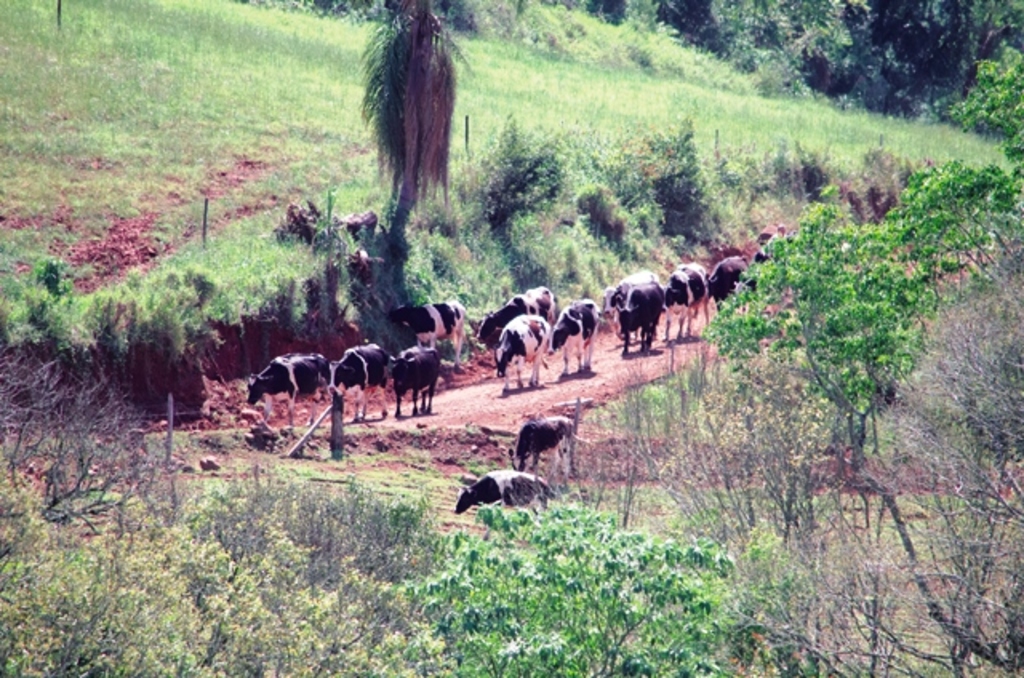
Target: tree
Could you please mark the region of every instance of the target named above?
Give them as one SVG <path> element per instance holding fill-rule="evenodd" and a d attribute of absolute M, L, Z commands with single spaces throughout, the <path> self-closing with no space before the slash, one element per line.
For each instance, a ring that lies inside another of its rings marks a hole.
<path fill-rule="evenodd" d="M 450 137 L 456 90 L 453 43 L 432 10 L 431 0 L 402 0 L 370 38 L 363 56 L 365 90 L 362 107 L 363 116 L 372 129 L 382 170 L 391 174 L 393 192 L 397 193 L 396 223 L 402 229 L 411 209 L 427 189 L 441 185 L 444 189 L 447 202 Z"/>

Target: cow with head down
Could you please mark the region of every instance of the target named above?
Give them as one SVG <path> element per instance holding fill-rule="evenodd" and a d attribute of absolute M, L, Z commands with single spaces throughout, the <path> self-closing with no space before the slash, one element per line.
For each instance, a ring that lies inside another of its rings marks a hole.
<path fill-rule="evenodd" d="M 575 301 L 563 310 L 552 330 L 549 354 L 553 354 L 561 348 L 563 352 L 564 369 L 562 375 L 564 377 L 569 375 L 569 361 L 571 352 L 575 352 L 580 372 L 591 372 L 592 355 L 599 321 L 598 305 L 591 299 L 583 299 Z"/>
<path fill-rule="evenodd" d="M 541 454 L 551 450 L 556 450 L 552 463 L 552 474 L 561 466 L 567 478 L 569 473 L 566 445 L 573 436 L 573 421 L 563 415 L 531 419 L 522 425 L 516 440 L 516 448 L 508 450 L 514 468 L 519 471 L 525 471 L 529 459 L 531 472 L 536 473 Z"/>
<path fill-rule="evenodd" d="M 505 506 L 514 507 L 527 506 L 537 501 L 546 509 L 548 499 L 552 499 L 555 495 L 544 479 L 532 474 L 509 470 L 496 470 L 488 473 L 470 486 L 460 490 L 455 509 L 456 514 L 462 514 L 474 505 L 486 505 L 501 501 Z"/>
<path fill-rule="evenodd" d="M 298 396 L 325 393 L 330 375 L 329 362 L 319 353 L 308 354 L 290 353 L 274 358 L 271 362 L 259 375 L 251 375 L 248 381 L 248 404 L 255 405 L 262 397 L 265 401 L 264 420 L 268 421 L 273 407 L 272 396 L 284 393 L 288 396 L 289 426 L 294 426 L 294 409 L 295 401 Z M 315 412 L 311 410 L 309 422 L 313 423 Z"/>
<path fill-rule="evenodd" d="M 497 367 L 497 376 L 505 378 L 503 393 L 509 393 L 509 368 L 513 363 L 516 367 L 518 388 L 523 388 L 522 375 L 522 366 L 527 363 L 532 363 L 532 373 L 529 383 L 531 387 L 539 385 L 539 374 L 540 366 L 549 344 L 551 331 L 550 326 L 544 318 L 534 315 L 525 315 L 514 318 L 502 331 L 495 352 L 495 359 Z"/>
<path fill-rule="evenodd" d="M 353 393 L 355 398 L 355 412 L 353 421 L 365 420 L 367 396 L 372 392 L 382 392 L 386 387 L 388 379 L 388 367 L 391 357 L 386 351 L 376 344 L 367 344 L 346 350 L 341 360 L 330 362 L 330 384 L 344 393 Z"/>

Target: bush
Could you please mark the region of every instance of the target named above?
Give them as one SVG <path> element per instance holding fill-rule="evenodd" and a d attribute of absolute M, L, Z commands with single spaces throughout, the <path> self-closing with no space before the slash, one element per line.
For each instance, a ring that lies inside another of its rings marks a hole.
<path fill-rule="evenodd" d="M 709 214 L 691 122 L 686 122 L 675 128 L 625 140 L 622 150 L 610 159 L 607 170 L 610 184 L 627 209 L 633 210 L 648 204 L 655 204 L 662 211 L 662 232 L 668 236 L 682 236 L 695 243 L 707 238 L 709 231 L 705 222 Z"/>
<path fill-rule="evenodd" d="M 538 210 L 550 204 L 562 191 L 564 180 L 564 170 L 555 144 L 549 139 L 534 138 L 520 131 L 514 121 L 509 121 L 502 133 L 497 147 L 484 162 L 486 179 L 483 186 L 482 205 L 484 218 L 496 233 L 504 234 L 516 217 Z"/>
<path fill-rule="evenodd" d="M 559 507 L 535 517 L 529 512 L 482 508 L 477 516 L 490 530 L 488 541 L 459 532 L 449 539 L 444 571 L 413 590 L 438 633 L 445 639 L 449 653 L 460 661 L 460 676 L 504 675 L 678 675 L 715 674 L 725 670 L 718 662 L 726 624 L 720 606 L 725 580 L 732 566 L 724 551 L 708 540 L 686 546 L 616 529 L 614 519 L 581 508 Z"/>
<path fill-rule="evenodd" d="M 586 216 L 597 235 L 615 243 L 620 243 L 625 235 L 626 224 L 619 212 L 619 207 L 612 192 L 605 186 L 590 185 L 583 188 L 576 200 L 577 208 L 581 214 Z"/>

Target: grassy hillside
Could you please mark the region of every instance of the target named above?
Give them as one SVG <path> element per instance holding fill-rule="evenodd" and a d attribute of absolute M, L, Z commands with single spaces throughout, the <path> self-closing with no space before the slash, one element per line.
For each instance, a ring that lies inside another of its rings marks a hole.
<path fill-rule="evenodd" d="M 360 54 L 371 26 L 222 2 L 191 0 L 100 0 L 66 6 L 59 31 L 52 3 L 32 1 L 9 6 L 0 33 L 0 101 L 0 223 L 5 233 L 0 249 L 1 316 L 9 342 L 34 341 L 56 332 L 64 343 L 89 342 L 106 297 L 95 299 L 94 288 L 120 285 L 113 297 L 135 299 L 140 317 L 168 315 L 159 298 L 167 289 L 200 287 L 196 324 L 206 315 L 229 323 L 280 303 L 302 305 L 293 282 L 314 275 L 320 264 L 303 248 L 277 245 L 269 235 L 288 202 L 314 199 L 322 207 L 327 189 L 336 191 L 336 211 L 385 210 L 388 194 L 377 178 L 375 154 L 360 115 Z M 415 297 L 461 295 L 476 315 L 533 276 L 551 274 L 553 262 L 529 262 L 517 276 L 499 278 L 486 290 L 472 282 L 509 265 L 479 226 L 477 213 L 468 206 L 480 181 L 480 163 L 510 120 L 522 130 L 559 145 L 570 179 L 553 217 L 527 240 L 550 237 L 552 225 L 576 218 L 572 196 L 594 177 L 593 165 L 622 148 L 624 136 L 692 120 L 696 147 L 708 169 L 769 164 L 798 150 L 840 169 L 859 167 L 866 150 L 879 146 L 908 161 L 962 159 L 973 164 L 998 161 L 993 145 L 955 130 L 839 111 L 821 102 L 763 99 L 745 78 L 702 54 L 679 48 L 666 35 L 610 25 L 565 9 L 530 4 L 514 40 L 463 39 L 452 170 L 456 199 L 448 216 L 425 205 L 420 223 L 450 222 L 447 239 L 414 232 L 411 290 Z M 610 278 L 654 255 L 658 236 L 647 231 L 624 249 L 611 250 L 584 231 L 569 231 L 555 247 L 561 258 L 588 271 L 582 278 L 545 280 L 567 294 L 595 294 Z M 715 196 L 719 234 L 748 232 L 796 207 L 754 210 L 739 194 Z M 35 291 L 44 275 L 26 275 L 52 256 L 66 261 L 80 291 L 52 305 Z M 89 241 L 109 237 L 128 220 L 142 227 L 128 238 L 134 256 L 110 262 L 89 249 Z M 210 198 L 211 240 L 204 251 L 199 236 L 204 197 Z M 148 274 L 123 277 L 123 267 L 141 263 Z M 466 117 L 470 126 L 469 148 L 463 138 Z"/>

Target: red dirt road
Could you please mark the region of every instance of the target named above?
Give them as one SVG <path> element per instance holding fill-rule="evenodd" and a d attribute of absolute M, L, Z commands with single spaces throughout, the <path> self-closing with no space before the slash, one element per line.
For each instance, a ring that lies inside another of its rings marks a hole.
<path fill-rule="evenodd" d="M 460 373 L 447 371 L 447 379 L 439 381 L 439 389 L 434 398 L 432 414 L 412 417 L 411 395 L 407 393 L 402 405 L 403 418 L 395 420 L 395 402 L 393 392 L 389 390 L 386 404 L 387 416 L 382 420 L 380 415 L 384 400 L 379 397 L 371 400 L 367 409 L 368 421 L 353 425 L 353 430 L 366 429 L 462 428 L 469 425 L 515 432 L 520 424 L 531 417 L 561 413 L 572 408 L 561 405 L 579 398 L 592 399 L 591 406 L 604 404 L 632 385 L 651 381 L 669 373 L 673 349 L 662 341 L 663 335 L 656 339 L 652 351 L 646 356 L 636 352 L 634 346 L 626 358 L 621 357 L 621 342 L 608 331 L 598 335 L 590 373 L 577 373 L 575 358 L 570 361 L 571 376 L 561 379 L 563 364 L 561 353 L 548 357 L 546 368 L 541 366 L 540 387 L 517 389 L 513 370 L 509 394 L 502 394 L 504 380 L 495 376 L 493 357 L 488 353 L 475 353 Z M 695 338 L 675 346 L 675 364 L 677 368 L 702 351 L 710 350 L 706 343 Z M 282 405 L 278 405 L 271 420 L 273 426 L 283 425 L 286 412 Z M 310 404 L 298 403 L 296 407 L 296 422 L 305 421 Z M 351 417 L 351 406 L 346 402 L 346 421 Z M 523 374 L 524 384 L 529 382 L 529 371 Z M 664 324 L 658 328 L 663 333 Z"/>

